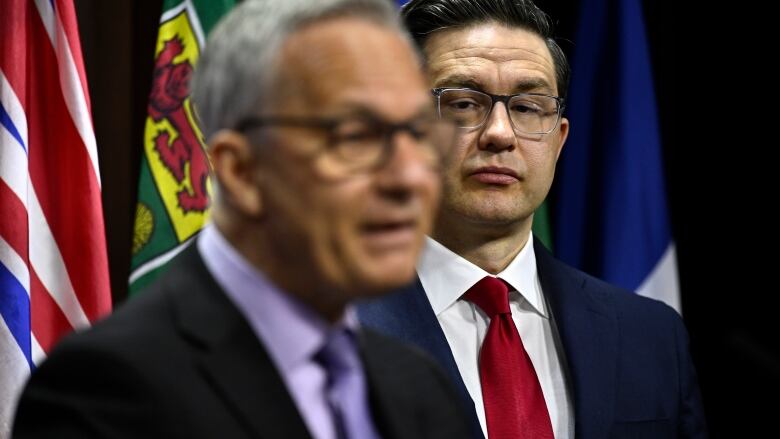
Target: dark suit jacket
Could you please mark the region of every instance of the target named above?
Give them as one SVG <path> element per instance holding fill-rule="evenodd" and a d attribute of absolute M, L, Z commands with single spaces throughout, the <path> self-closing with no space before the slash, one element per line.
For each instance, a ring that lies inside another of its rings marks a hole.
<path fill-rule="evenodd" d="M 55 438 L 307 438 L 309 434 L 281 378 L 266 351 L 242 316 L 209 274 L 194 245 L 183 252 L 162 280 L 90 330 L 65 339 L 34 374 L 23 393 L 15 422 L 13 438 Z M 359 337 L 359 348 L 364 364 L 375 423 L 383 438 L 455 438 L 468 436 L 464 418 L 454 405 L 455 393 L 447 379 L 428 357 L 366 329 Z"/>
<path fill-rule="evenodd" d="M 613 438 L 698 438 L 707 437 L 699 390 L 688 347 L 687 333 L 679 316 L 673 309 L 661 303 L 612 286 L 559 262 L 536 240 L 534 246 L 541 286 L 551 309 L 554 325 L 563 350 L 569 388 L 573 398 L 576 437 L 582 439 Z M 364 325 L 413 343 L 430 353 L 443 367 L 457 387 L 465 410 L 469 412 L 473 437 L 482 437 L 473 403 L 464 385 L 442 330 L 419 281 L 399 292 L 359 306 L 359 316 Z"/>

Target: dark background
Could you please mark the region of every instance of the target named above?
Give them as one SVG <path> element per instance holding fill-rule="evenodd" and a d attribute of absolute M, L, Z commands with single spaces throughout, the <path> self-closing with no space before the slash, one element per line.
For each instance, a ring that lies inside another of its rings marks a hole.
<path fill-rule="evenodd" d="M 698 61 L 720 51 L 717 38 L 704 38 L 679 16 L 671 0 L 643 1 L 658 100 L 673 231 L 677 245 L 684 318 L 691 337 L 691 345 L 699 376 L 712 437 L 756 437 L 768 434 L 778 404 L 772 401 L 780 392 L 780 350 L 775 342 L 773 288 L 765 280 L 774 268 L 770 257 L 760 257 L 752 247 L 771 249 L 766 225 L 771 198 L 749 201 L 745 196 L 755 188 L 768 187 L 772 176 L 757 143 L 746 135 L 734 140 L 729 125 L 739 92 L 715 96 L 707 89 L 707 100 L 700 99 L 705 76 L 721 75 L 727 84 L 749 82 L 726 66 Z M 103 197 L 112 289 L 115 304 L 121 303 L 126 296 L 142 139 L 158 24 L 163 1 L 126 1 L 76 0 L 76 4 L 93 112 L 103 186 Z M 571 58 L 579 2 L 575 0 L 537 0 L 538 4 L 556 20 L 560 45 Z M 771 128 L 756 121 L 736 133 Z M 706 111 L 717 110 L 719 118 L 713 118 Z"/>

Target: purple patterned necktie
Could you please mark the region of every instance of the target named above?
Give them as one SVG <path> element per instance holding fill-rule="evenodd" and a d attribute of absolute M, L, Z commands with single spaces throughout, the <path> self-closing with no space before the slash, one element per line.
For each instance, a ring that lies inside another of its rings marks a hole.
<path fill-rule="evenodd" d="M 365 378 L 353 335 L 343 328 L 339 328 L 329 333 L 321 350 L 315 355 L 315 359 L 325 370 L 327 374 L 326 397 L 332 413 L 336 437 L 340 439 L 379 439 L 371 415 Z"/>

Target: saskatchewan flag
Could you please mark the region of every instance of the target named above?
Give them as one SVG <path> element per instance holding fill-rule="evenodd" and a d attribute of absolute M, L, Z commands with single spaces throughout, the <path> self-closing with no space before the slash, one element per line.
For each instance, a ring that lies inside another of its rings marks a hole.
<path fill-rule="evenodd" d="M 209 179 L 209 161 L 204 148 L 204 140 L 193 115 L 188 85 L 194 67 L 205 42 L 205 37 L 221 16 L 233 6 L 234 0 L 165 0 L 158 34 L 152 83 L 147 110 L 134 230 L 130 279 L 130 294 L 136 294 L 164 270 L 165 264 L 185 247 L 199 231 L 207 220 L 211 187 Z"/>

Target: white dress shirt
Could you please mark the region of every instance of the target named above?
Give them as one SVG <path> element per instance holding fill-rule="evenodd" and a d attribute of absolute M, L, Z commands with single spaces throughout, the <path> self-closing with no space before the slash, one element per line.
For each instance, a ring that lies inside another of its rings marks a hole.
<path fill-rule="evenodd" d="M 490 319 L 474 304 L 460 297 L 479 280 L 490 274 L 445 247 L 431 238 L 427 238 L 426 246 L 417 267 L 419 278 L 446 337 L 467 390 L 473 400 L 482 430 L 487 439 L 487 428 L 478 365 L 479 352 L 487 331 Z M 496 275 L 512 286 L 509 296 L 512 317 L 539 379 L 556 439 L 570 439 L 574 437 L 574 422 L 571 398 L 567 389 L 562 366 L 562 348 L 555 342 L 550 317 L 539 282 L 533 245 L 533 237 L 529 236 L 527 243 L 505 270 Z"/>

